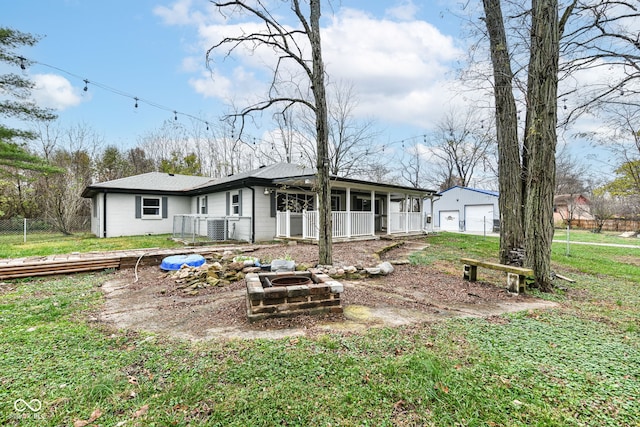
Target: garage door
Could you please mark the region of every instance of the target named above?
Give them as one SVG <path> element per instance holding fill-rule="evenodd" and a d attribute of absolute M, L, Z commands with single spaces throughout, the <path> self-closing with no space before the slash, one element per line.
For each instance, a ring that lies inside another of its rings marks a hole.
<path fill-rule="evenodd" d="M 443 231 L 460 231 L 459 220 L 459 211 L 455 210 L 456 211 L 439 211 L 439 219 L 440 229 Z"/>
<path fill-rule="evenodd" d="M 476 232 L 485 232 L 490 233 L 493 228 L 493 205 L 469 205 L 465 207 L 465 231 Z"/>

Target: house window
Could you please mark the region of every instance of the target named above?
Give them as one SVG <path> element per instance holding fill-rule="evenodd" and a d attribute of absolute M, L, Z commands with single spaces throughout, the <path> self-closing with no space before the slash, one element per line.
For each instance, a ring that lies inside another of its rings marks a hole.
<path fill-rule="evenodd" d="M 201 214 L 207 214 L 208 212 L 208 196 L 205 196 L 199 199 L 200 203 L 199 212 Z"/>
<path fill-rule="evenodd" d="M 148 219 L 161 218 L 161 199 L 156 197 L 152 198 L 142 197 L 142 219 Z"/>
<path fill-rule="evenodd" d="M 232 210 L 232 214 L 235 215 L 239 215 L 240 211 L 239 198 L 239 194 L 235 194 L 233 195 L 232 196 L 232 204 L 231 202 Z"/>

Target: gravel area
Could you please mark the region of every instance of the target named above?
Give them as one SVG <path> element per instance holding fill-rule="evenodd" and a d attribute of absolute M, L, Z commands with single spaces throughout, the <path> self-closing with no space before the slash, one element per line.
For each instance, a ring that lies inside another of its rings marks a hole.
<path fill-rule="evenodd" d="M 249 323 L 246 314 L 246 289 L 244 280 L 224 286 L 212 286 L 201 289 L 194 295 L 186 295 L 178 286 L 172 276 L 156 267 L 139 268 L 137 272 L 138 281 L 134 280 L 134 271 L 122 270 L 115 273 L 115 277 L 103 286 L 107 299 L 104 313 L 100 316 L 103 321 L 115 324 L 119 327 L 167 332 L 171 335 L 193 339 L 206 339 L 214 337 L 280 337 L 279 333 L 289 334 L 295 331 L 310 334 L 333 329 L 343 330 L 364 325 L 404 324 L 463 315 L 490 316 L 539 304 L 539 300 L 527 295 L 512 295 L 498 285 L 480 282 L 470 283 L 462 280 L 462 266 L 443 265 L 430 266 L 396 265 L 394 272 L 389 275 L 352 281 L 342 281 L 346 288 L 341 298 L 346 314 L 273 319 Z M 334 266 L 373 267 L 383 260 L 395 260 L 407 257 L 406 249 L 401 246 L 385 252 L 380 257 L 376 254 L 394 243 L 384 240 L 333 244 Z M 318 246 L 309 244 L 261 246 L 248 254 L 265 261 L 290 256 L 298 263 L 314 266 L 318 263 Z M 372 316 L 354 320 L 349 315 L 351 307 L 363 309 Z"/>

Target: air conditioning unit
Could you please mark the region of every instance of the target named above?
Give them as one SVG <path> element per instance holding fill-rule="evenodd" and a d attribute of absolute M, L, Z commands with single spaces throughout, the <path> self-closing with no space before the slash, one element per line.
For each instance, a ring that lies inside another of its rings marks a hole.
<path fill-rule="evenodd" d="M 228 232 L 227 221 L 224 219 L 213 219 L 207 221 L 207 235 L 210 240 L 215 241 L 223 241 L 228 240 Z"/>

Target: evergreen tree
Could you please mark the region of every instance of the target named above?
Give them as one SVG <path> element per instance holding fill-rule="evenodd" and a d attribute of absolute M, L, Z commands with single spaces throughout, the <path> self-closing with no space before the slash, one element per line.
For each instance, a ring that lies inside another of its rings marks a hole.
<path fill-rule="evenodd" d="M 0 74 L 0 92 L 5 98 L 0 100 L 0 117 L 16 119 L 22 121 L 42 121 L 53 120 L 56 116 L 48 109 L 38 107 L 30 98 L 31 91 L 34 87 L 34 82 L 16 73 Z M 23 170 L 30 170 L 47 173 L 56 172 L 59 170 L 48 164 L 39 157 L 31 154 L 22 147 L 24 142 L 35 138 L 35 134 L 30 131 L 13 128 L 4 123 L 0 122 L 0 174 L 4 175 L 8 174 L 12 175 L 16 169 Z M 9 66 L 18 67 L 24 70 L 29 65 L 29 61 L 15 52 L 20 47 L 36 45 L 38 37 L 6 27 L 0 27 L 0 60 Z"/>

